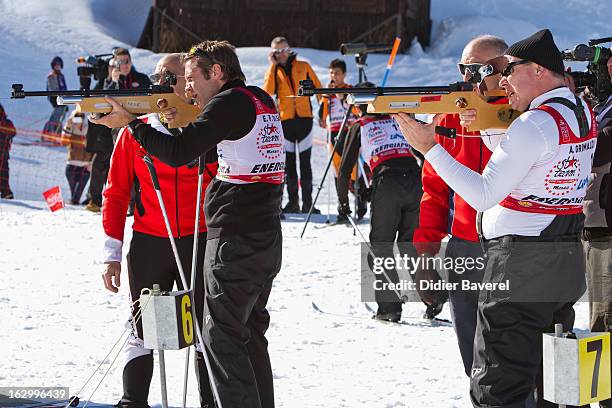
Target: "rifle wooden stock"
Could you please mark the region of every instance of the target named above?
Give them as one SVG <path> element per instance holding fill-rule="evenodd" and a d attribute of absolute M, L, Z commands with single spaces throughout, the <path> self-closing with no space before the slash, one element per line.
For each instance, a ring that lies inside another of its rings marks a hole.
<path fill-rule="evenodd" d="M 477 113 L 476 120 L 469 125 L 468 130 L 473 131 L 495 128 L 505 130 L 520 113 L 512 109 L 509 104 L 498 104 L 490 103 L 474 91 L 457 91 L 446 94 L 433 95 L 429 94 L 403 95 L 383 95 L 370 97 L 369 100 L 362 95 L 349 96 L 349 102 L 353 99 L 354 104 L 368 103 L 368 113 L 377 113 L 386 114 L 403 112 L 416 114 L 459 113 L 467 109 L 476 109 Z"/>
<path fill-rule="evenodd" d="M 194 121 L 201 112 L 197 106 L 186 103 L 175 94 L 159 94 L 132 96 L 113 96 L 113 99 L 123 106 L 127 110 L 131 113 L 139 115 L 150 113 L 161 113 L 161 109 L 157 105 L 158 99 L 165 99 L 168 104 L 168 108 L 176 108 L 178 113 L 176 119 L 168 123 L 168 128 L 174 128 L 183 127 Z M 58 97 L 58 104 L 65 105 L 78 105 L 81 112 L 102 113 L 107 113 L 111 112 L 111 105 L 102 97 L 82 97 L 78 96 L 62 97 Z"/>
<path fill-rule="evenodd" d="M 519 116 L 520 112 L 513 110 L 509 104 L 490 103 L 487 99 L 488 97 L 505 96 L 505 91 L 487 91 L 484 96 L 475 91 L 475 85 L 470 83 L 456 83 L 445 86 L 369 88 L 315 88 L 307 81 L 300 81 L 301 87 L 297 93 L 304 96 L 336 93 L 348 94 L 348 102 L 355 105 L 368 104 L 367 113 L 389 114 L 394 113 L 436 114 L 441 113 L 450 114 L 459 113 L 468 109 L 475 109 L 477 113 L 476 119 L 467 129 L 471 131 L 483 130 L 492 128 L 505 129 Z"/>
<path fill-rule="evenodd" d="M 105 95 L 112 97 L 128 111 L 137 115 L 152 113 L 161 113 L 161 109 L 157 105 L 158 99 L 166 99 L 168 108 L 177 108 L 177 118 L 168 124 L 169 128 L 183 127 L 194 121 L 201 112 L 199 108 L 194 105 L 186 103 L 174 93 L 172 88 L 168 86 L 152 85 L 148 88 L 128 89 L 109 89 L 49 91 L 38 91 L 24 92 L 22 84 L 12 84 L 11 99 L 19 99 L 36 96 L 56 97 L 59 105 L 77 105 L 81 112 L 100 113 L 110 113 L 112 109 L 111 105 L 104 99 Z"/>

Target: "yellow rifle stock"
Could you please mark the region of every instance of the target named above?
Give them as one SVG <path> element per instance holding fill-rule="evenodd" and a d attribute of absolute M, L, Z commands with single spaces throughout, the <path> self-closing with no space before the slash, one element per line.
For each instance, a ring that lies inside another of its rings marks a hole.
<path fill-rule="evenodd" d="M 505 95 L 504 91 L 489 92 L 483 95 L 476 92 L 474 84 L 462 82 L 451 84 L 446 86 L 408 87 L 350 88 L 313 88 L 311 81 L 300 81 L 299 96 L 308 96 L 318 94 L 348 94 L 348 103 L 356 105 L 368 104 L 368 113 L 390 114 L 402 112 L 420 114 L 453 113 L 459 113 L 467 109 L 475 109 L 477 113 L 476 120 L 469 126 L 468 130 L 473 131 L 493 128 L 506 129 L 514 119 L 519 116 L 520 112 L 513 110 L 509 104 L 491 103 L 488 98 Z"/>
<path fill-rule="evenodd" d="M 57 103 L 61 105 L 77 105 L 81 112 L 98 113 L 109 113 L 112 109 L 111 105 L 105 100 L 105 96 L 111 96 L 128 111 L 137 115 L 152 113 L 160 113 L 161 109 L 157 105 L 158 99 L 166 99 L 168 106 L 164 109 L 176 108 L 178 113 L 177 118 L 168 124 L 169 128 L 183 127 L 194 121 L 200 113 L 200 109 L 194 105 L 186 103 L 174 93 L 171 87 L 154 85 L 149 88 L 143 89 L 88 90 L 60 91 L 44 91 L 24 92 L 22 84 L 13 84 L 12 98 L 19 99 L 32 96 L 46 96 L 57 97 Z"/>

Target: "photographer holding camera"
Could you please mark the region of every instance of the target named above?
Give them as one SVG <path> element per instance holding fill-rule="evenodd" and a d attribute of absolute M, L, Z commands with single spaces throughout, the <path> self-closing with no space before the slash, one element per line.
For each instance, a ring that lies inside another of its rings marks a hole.
<path fill-rule="evenodd" d="M 590 314 L 590 331 L 595 332 L 612 331 L 612 265 L 610 261 L 612 254 L 612 209 L 610 205 L 612 201 L 612 190 L 610 173 L 612 158 L 612 93 L 604 103 L 599 104 L 594 109 L 596 116 L 598 135 L 598 141 L 593 160 L 593 166 L 591 176 L 587 187 L 583 210 L 585 217 L 582 239 L 586 261 Z M 612 78 L 612 57 L 607 59 L 608 81 Z M 600 408 L 612 408 L 612 399 L 600 401 Z"/>
<path fill-rule="evenodd" d="M 309 97 L 296 97 L 300 81 L 310 78 L 316 87 L 321 87 L 321 83 L 308 62 L 297 60 L 297 55 L 289 46 L 288 40 L 284 37 L 275 37 L 271 43 L 271 50 L 268 58 L 271 64 L 265 75 L 264 83 L 262 88 L 271 96 L 275 96 L 280 114 L 285 141 L 286 161 L 286 182 L 289 199 L 288 203 L 283 209 L 283 213 L 300 213 L 298 186 L 302 187 L 302 205 L 301 212 L 308 212 L 312 204 L 312 191 L 313 187 L 311 162 L 313 113 Z M 296 157 L 299 153 L 300 173 L 299 184 L 296 164 Z M 321 213 L 315 208 L 312 213 Z"/>
<path fill-rule="evenodd" d="M 478 211 L 477 228 L 488 259 L 483 283 L 507 282 L 509 290 L 495 289 L 483 290 L 480 294 L 471 376 L 470 396 L 474 407 L 523 407 L 532 399 L 542 361 L 542 333 L 553 331 L 554 323 L 562 323 L 564 330 L 572 330 L 574 321 L 573 305 L 585 290 L 585 269 L 579 238 L 583 225 L 582 205 L 586 189 L 579 184 L 591 173 L 591 156 L 594 152 L 597 133 L 594 116 L 585 101 L 575 96 L 565 85 L 563 60 L 549 30 L 542 30 L 508 47 L 503 56 L 487 62 L 494 68 L 492 74 L 501 73 L 500 86 L 505 89 L 513 109 L 523 112 L 510 126 L 481 175 L 458 162 L 435 141 L 435 129 L 439 116 L 431 124 L 421 125 L 405 114 L 394 115 L 410 145 L 424 154 L 425 158 L 448 185 Z M 540 400 L 542 406 L 553 405 Z"/>
<path fill-rule="evenodd" d="M 146 74 L 138 72 L 133 66 L 130 54 L 128 50 L 124 48 L 116 48 L 113 53 L 113 58 L 109 63 L 110 75 L 104 82 L 104 89 L 115 89 L 146 88 L 150 86 L 151 82 Z"/>
<path fill-rule="evenodd" d="M 111 156 L 114 145 L 113 140 L 119 129 L 112 130 L 104 126 L 90 123 L 87 135 L 87 147 L 89 152 L 95 153 L 93 158 L 89 191 L 90 201 L 86 209 L 93 212 L 100 212 L 102 205 L 102 193 L 108 174 Z M 147 76 L 134 69 L 129 51 L 124 48 L 117 48 L 113 51 L 113 55 L 108 64 L 108 77 L 98 83 L 95 89 L 122 89 L 147 88 L 152 84 Z M 129 211 L 133 214 L 133 203 Z"/>

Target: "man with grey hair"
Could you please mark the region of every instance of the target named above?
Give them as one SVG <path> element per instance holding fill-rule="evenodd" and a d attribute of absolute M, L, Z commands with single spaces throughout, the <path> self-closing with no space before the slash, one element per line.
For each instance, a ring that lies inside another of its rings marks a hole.
<path fill-rule="evenodd" d="M 422 174 L 423 194 L 420 206 L 420 218 L 419 225 L 414 235 L 414 244 L 418 253 L 433 256 L 440 251 L 441 241 L 450 231 L 451 237 L 446 248 L 446 256 L 453 259 L 463 257 L 477 258 L 483 256 L 476 230 L 476 210 L 450 188 L 434 169 L 427 160 L 423 166 Z M 470 132 L 465 128 L 475 119 L 476 113 L 474 109 L 460 114 L 446 114 L 439 125 L 456 129 L 458 138 L 452 140 L 436 134 L 436 141 L 460 163 L 479 173 L 484 169 L 491 155 L 491 150 L 487 147 L 488 137 L 479 137 L 481 132 Z M 478 293 L 474 292 L 451 291 L 449 295 L 450 307 L 465 372 L 469 377 L 472 365 L 474 336 L 476 328 Z M 507 46 L 503 39 L 490 35 L 483 35 L 473 39 L 465 46 L 458 67 L 464 81 L 471 81 L 485 62 L 503 54 Z M 458 282 L 462 279 L 468 279 L 473 282 L 481 282 L 484 274 L 483 267 L 459 274 L 449 270 L 449 281 Z M 446 297 L 445 293 L 422 293 L 423 300 L 434 307 L 441 308 L 443 302 Z M 499 89 L 499 74 L 484 79 L 489 90 Z M 417 272 L 417 279 L 430 275 L 436 278 L 435 271 L 421 271 Z M 507 103 L 507 98 L 494 98 L 494 103 Z"/>

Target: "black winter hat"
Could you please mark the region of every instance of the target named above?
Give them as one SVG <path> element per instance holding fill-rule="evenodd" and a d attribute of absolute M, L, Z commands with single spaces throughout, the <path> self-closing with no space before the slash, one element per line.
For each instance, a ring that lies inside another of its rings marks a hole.
<path fill-rule="evenodd" d="M 63 69 L 63 61 L 61 57 L 57 56 L 55 56 L 52 60 L 50 64 L 52 69 L 55 67 L 53 66 L 59 63 L 62 69 Z"/>
<path fill-rule="evenodd" d="M 548 29 L 544 29 L 537 32 L 529 37 L 519 41 L 510 46 L 503 54 L 509 55 L 531 61 L 561 75 L 564 75 L 564 66 L 560 51 L 555 43 L 551 33 Z"/>

